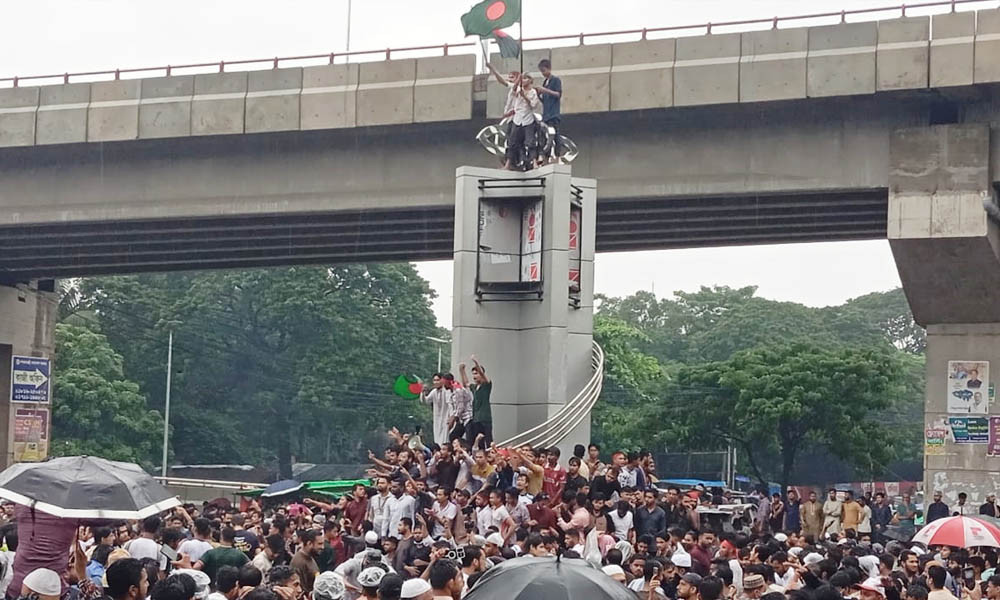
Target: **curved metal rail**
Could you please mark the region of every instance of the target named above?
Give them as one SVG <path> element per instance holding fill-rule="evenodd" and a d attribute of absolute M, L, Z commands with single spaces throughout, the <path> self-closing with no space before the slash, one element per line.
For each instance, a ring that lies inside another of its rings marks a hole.
<path fill-rule="evenodd" d="M 605 359 L 603 350 L 595 340 L 592 347 L 591 363 L 593 368 L 593 374 L 581 391 L 554 415 L 542 423 L 535 427 L 501 442 L 497 445 L 507 447 L 529 445 L 536 447 L 550 447 L 563 441 L 584 419 L 589 417 L 591 410 L 602 391 Z"/>

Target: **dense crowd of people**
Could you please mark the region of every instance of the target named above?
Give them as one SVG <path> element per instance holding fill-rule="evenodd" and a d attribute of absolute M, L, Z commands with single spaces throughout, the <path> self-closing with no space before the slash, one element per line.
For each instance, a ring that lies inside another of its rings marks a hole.
<path fill-rule="evenodd" d="M 488 569 L 520 556 L 584 559 L 603 571 L 611 584 L 626 586 L 642 599 L 709 600 L 832 600 L 851 597 L 863 600 L 949 600 L 956 598 L 1000 600 L 1000 575 L 993 575 L 998 559 L 994 549 L 977 552 L 948 547 L 928 548 L 884 537 L 888 525 L 904 525 L 916 515 L 908 495 L 892 503 L 880 492 L 871 497 L 832 493 L 821 503 L 813 493 L 803 502 L 792 489 L 785 496 L 756 493 L 743 497 L 722 489 L 683 488 L 658 483 L 650 453 L 603 452 L 597 445 L 577 446 L 567 460 L 558 448 L 500 447 L 485 444 L 486 432 L 476 429 L 472 443 L 458 435 L 447 442 L 426 446 L 394 428 L 381 458 L 372 454 L 371 485 L 360 484 L 334 503 L 308 497 L 248 502 L 241 510 L 224 502 L 187 505 L 139 522 L 114 522 L 77 528 L 69 562 L 62 569 L 36 568 L 22 578 L 4 568 L 9 597 L 30 600 L 94 600 L 105 597 L 117 600 L 347 600 L 464 598 Z M 0 529 L 10 553 L 18 549 L 14 513 L 7 504 L 4 513 L 10 522 Z M 948 509 L 938 496 L 928 508 L 928 519 L 965 512 L 966 500 Z M 709 517 L 729 505 L 753 509 L 720 522 Z M 996 514 L 995 498 L 990 498 L 977 512 Z M 489 382 L 477 364 L 476 386 Z"/>
<path fill-rule="evenodd" d="M 597 444 L 575 446 L 568 458 L 557 448 L 501 447 L 492 441 L 491 381 L 481 363 L 472 356 L 471 380 L 463 363 L 459 365 L 460 383 L 450 373 L 436 373 L 421 396 L 434 413 L 433 443 L 393 428 L 381 457 L 370 451 L 369 479 L 333 502 L 293 488 L 284 496 L 245 500 L 236 508 L 227 500 L 184 506 L 138 521 L 75 522 L 22 506 L 2 505 L 0 521 L 2 583 L 10 600 L 330 600 L 463 599 L 487 571 L 517 557 L 577 559 L 601 569 L 608 585 L 626 587 L 642 600 L 837 600 L 848 597 L 863 600 L 1000 600 L 996 549 L 972 550 L 907 543 L 919 512 L 908 492 L 898 498 L 831 489 L 822 502 L 816 492 L 770 494 L 763 488 L 748 495 L 721 488 L 683 487 L 659 481 L 650 452 L 604 452 Z M 1000 515 L 993 494 L 974 510 L 963 493 L 951 508 L 937 492 L 926 510 L 927 522 L 954 514 Z M 30 549 L 18 553 L 18 539 L 31 538 Z"/>

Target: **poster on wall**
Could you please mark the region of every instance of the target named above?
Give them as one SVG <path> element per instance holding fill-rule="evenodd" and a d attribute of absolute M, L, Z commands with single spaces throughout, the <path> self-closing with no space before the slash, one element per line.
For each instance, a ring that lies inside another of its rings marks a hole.
<path fill-rule="evenodd" d="M 525 208 L 523 212 L 522 231 L 522 249 L 521 282 L 536 282 L 541 281 L 542 220 L 543 202 L 539 201 Z"/>
<path fill-rule="evenodd" d="M 947 400 L 947 412 L 962 414 L 987 414 L 989 410 L 989 361 L 962 360 L 962 361 L 948 361 Z"/>
<path fill-rule="evenodd" d="M 45 408 L 16 408 L 14 415 L 13 462 L 39 462 L 45 460 L 48 455 L 48 423 L 49 411 Z"/>
<path fill-rule="evenodd" d="M 945 443 L 948 436 L 948 429 L 943 427 L 933 427 L 927 427 L 925 430 L 925 455 L 941 455 L 945 453 Z"/>
<path fill-rule="evenodd" d="M 989 442 L 989 420 L 985 417 L 949 417 L 948 421 L 955 444 L 976 444 L 981 443 L 985 444 Z"/>
<path fill-rule="evenodd" d="M 987 456 L 1000 456 L 1000 417 L 989 417 L 989 438 L 987 450 Z"/>

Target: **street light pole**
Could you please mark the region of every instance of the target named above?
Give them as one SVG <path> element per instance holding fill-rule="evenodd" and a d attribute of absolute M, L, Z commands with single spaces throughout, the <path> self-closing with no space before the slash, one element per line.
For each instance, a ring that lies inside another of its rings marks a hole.
<path fill-rule="evenodd" d="M 451 340 L 448 340 L 429 336 L 425 336 L 425 339 L 435 342 L 439 344 L 438 351 L 438 357 L 437 372 L 441 374 L 442 370 L 443 345 L 451 343 Z"/>
<path fill-rule="evenodd" d="M 163 439 L 161 476 L 167 477 L 168 463 L 167 465 L 168 455 L 169 427 L 171 387 L 172 363 L 172 352 L 173 334 L 171 329 L 168 339 L 168 353 L 167 362 L 166 385 Z"/>

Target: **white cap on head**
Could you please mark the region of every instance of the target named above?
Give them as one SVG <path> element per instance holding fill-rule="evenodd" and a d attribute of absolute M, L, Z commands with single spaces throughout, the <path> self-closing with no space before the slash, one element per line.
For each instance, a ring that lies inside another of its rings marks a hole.
<path fill-rule="evenodd" d="M 386 572 L 386 571 L 378 567 L 368 567 L 361 571 L 357 578 L 359 584 L 363 587 L 373 588 L 379 585 Z"/>
<path fill-rule="evenodd" d="M 498 533 L 493 533 L 486 537 L 486 544 L 492 544 L 503 547 L 504 543 L 504 538 Z"/>
<path fill-rule="evenodd" d="M 782 543 L 786 542 L 788 540 L 788 536 L 786 534 L 779 532 L 774 535 L 774 539 L 779 542 Z"/>
<path fill-rule="evenodd" d="M 675 566 L 685 568 L 690 568 L 692 563 L 690 554 L 683 552 L 676 552 L 671 556 L 671 561 Z"/>
<path fill-rule="evenodd" d="M 402 585 L 400 599 L 415 599 L 432 590 L 431 585 L 425 580 L 421 578 L 413 578 L 405 581 Z"/>
<path fill-rule="evenodd" d="M 342 600 L 346 592 L 346 587 L 341 576 L 331 571 L 327 571 L 317 575 L 315 579 L 311 596 L 313 600 Z"/>
<path fill-rule="evenodd" d="M 794 546 L 788 550 L 788 554 L 790 554 L 797 557 L 803 552 L 803 548 L 796 546 Z"/>
<path fill-rule="evenodd" d="M 62 585 L 60 576 L 54 571 L 46 568 L 37 568 L 29 573 L 23 580 L 23 584 L 31 590 L 40 595 L 45 596 L 61 596 Z"/>
<path fill-rule="evenodd" d="M 815 552 L 811 552 L 804 557 L 802 561 L 804 565 L 808 566 L 819 563 L 823 560 L 823 556 L 820 554 Z"/>
<path fill-rule="evenodd" d="M 364 540 L 366 544 L 371 545 L 377 544 L 379 540 L 379 536 L 376 532 L 372 531 L 365 532 Z"/>
<path fill-rule="evenodd" d="M 194 581 L 196 585 L 196 591 L 194 597 L 198 600 L 204 600 L 210 593 L 210 577 L 202 571 L 193 569 L 176 569 L 170 572 L 171 577 L 176 575 L 185 574 L 191 577 Z"/>

